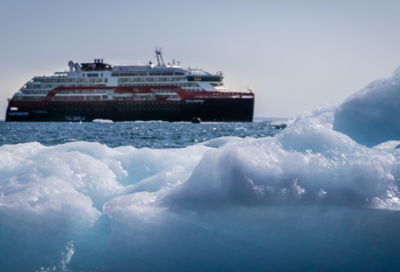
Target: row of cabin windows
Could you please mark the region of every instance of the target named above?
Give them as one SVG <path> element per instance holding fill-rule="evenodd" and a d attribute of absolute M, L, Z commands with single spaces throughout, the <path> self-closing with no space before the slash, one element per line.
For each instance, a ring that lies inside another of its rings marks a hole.
<path fill-rule="evenodd" d="M 39 81 L 42 83 L 108 83 L 108 78 L 103 78 L 105 79 L 99 78 L 80 78 L 78 79 L 43 79 Z M 171 77 L 167 78 L 163 77 L 157 78 L 150 78 L 146 77 L 148 78 L 120 78 L 119 77 L 118 82 L 168 82 L 183 81 L 187 79 L 184 77 Z M 33 84 L 27 84 L 26 87 L 28 89 L 36 89 L 45 88 L 44 86 L 46 86 L 46 88 L 52 88 L 50 87 L 55 85 Z"/>
<path fill-rule="evenodd" d="M 152 102 L 144 102 L 136 101 L 132 102 L 118 102 L 118 105 L 156 105 L 160 104 L 167 105 L 175 105 L 187 103 L 191 103 L 193 102 L 179 101 L 172 101 Z M 57 102 L 59 103 L 55 103 L 55 105 L 74 105 L 74 103 L 62 102 Z M 81 105 L 93 105 L 93 103 L 81 103 Z"/>
<path fill-rule="evenodd" d="M 95 92 L 95 90 L 62 90 L 57 93 L 59 94 L 94 94 Z M 27 90 L 22 93 L 26 94 L 47 94 L 48 91 L 36 90 Z M 164 90 L 160 89 L 162 90 L 155 90 L 155 92 L 160 93 L 169 93 L 172 91 L 170 90 Z M 107 90 L 103 90 L 106 92 L 107 92 Z"/>
<path fill-rule="evenodd" d="M 112 73 L 111 77 L 112 76 L 114 77 L 125 76 L 177 76 L 184 76 L 184 72 L 174 72 L 176 73 L 168 72 L 139 72 L 135 73 Z M 34 78 L 33 77 L 32 82 L 51 83 L 66 83 L 77 82 L 77 79 L 57 78 Z M 97 78 L 100 77 L 98 76 L 103 77 L 103 73 L 100 74 L 96 73 L 82 73 L 82 77 L 92 78 L 93 77 Z"/>
<path fill-rule="evenodd" d="M 120 102 L 119 105 L 160 105 L 158 104 L 167 105 L 177 105 L 186 103 L 187 102 L 177 101 L 166 101 L 162 102 Z"/>
<path fill-rule="evenodd" d="M 87 96 L 81 95 L 83 96 L 57 96 L 53 97 L 53 101 L 93 101 L 108 100 L 108 95 L 97 95 Z M 44 96 L 18 96 L 11 99 L 14 101 L 41 101 L 46 97 Z M 124 101 L 131 100 L 134 98 L 132 97 L 115 97 L 115 100 Z M 152 96 L 150 97 L 135 97 L 134 100 L 152 100 L 155 98 Z M 179 99 L 179 95 L 169 95 L 168 97 L 172 99 Z"/>
<path fill-rule="evenodd" d="M 34 90 L 41 89 L 53 89 L 59 87 L 88 87 L 95 86 L 97 85 L 89 84 L 79 84 L 75 85 L 73 84 L 53 85 L 43 84 L 41 85 L 27 85 L 23 93 L 28 94 L 34 94 L 39 93 L 37 94 L 43 93 L 47 93 L 47 91 L 36 91 Z M 172 86 L 187 87 L 198 87 L 200 86 L 196 83 L 173 83 Z M 139 86 L 142 84 L 137 85 L 136 83 L 135 85 L 129 84 L 117 84 L 120 86 Z M 102 83 L 100 82 L 95 82 L 98 83 Z M 122 82 L 126 82 L 128 81 L 124 81 Z M 107 82 L 107 78 L 106 81 L 104 82 Z M 150 85 L 152 84 L 147 84 Z"/>
<path fill-rule="evenodd" d="M 109 96 L 105 95 L 103 96 L 55 96 L 53 99 L 53 101 L 94 101 L 107 100 Z"/>
<path fill-rule="evenodd" d="M 129 109 L 130 106 L 132 109 L 139 106 L 152 106 L 165 105 L 169 105 L 178 106 L 186 104 L 193 104 L 193 102 L 179 101 L 174 101 L 154 102 L 139 102 L 135 101 L 137 102 L 118 102 L 118 106 L 125 109 Z M 80 106 L 80 107 L 88 105 L 93 105 L 93 103 L 79 103 L 78 105 L 75 103 L 62 102 L 54 105 L 53 107 L 66 106 L 70 106 L 68 105 L 75 106 Z M 96 99 L 99 100 L 101 99 Z M 201 102 L 196 102 L 199 103 Z"/>
<path fill-rule="evenodd" d="M 103 97 L 103 100 L 108 98 L 107 94 L 102 96 L 56 96 L 52 99 L 55 101 L 93 101 L 100 100 L 100 97 Z M 12 99 L 14 101 L 41 101 L 46 97 L 44 96 L 17 96 Z"/>
<path fill-rule="evenodd" d="M 50 83 L 63 83 L 84 82 L 88 82 L 88 78 L 98 78 L 97 80 L 102 80 L 99 78 L 99 74 L 88 73 L 86 76 L 87 78 L 72 79 L 70 78 L 58 78 L 54 79 L 44 78 L 35 78 L 32 80 L 33 82 Z M 151 76 L 183 76 L 184 74 L 185 73 L 175 72 L 175 74 L 171 73 L 149 73 L 151 74 L 145 73 L 113 73 L 112 75 L 113 77 L 118 76 L 146 76 L 144 77 Z M 176 79 L 168 79 L 172 81 L 176 81 L 187 80 L 185 79 L 187 78 L 183 77 L 178 78 L 174 77 Z M 157 81 L 164 81 L 162 77 Z M 85 73 L 83 73 L 81 77 L 85 77 Z M 100 77 L 103 77 L 103 74 L 101 72 Z"/>
<path fill-rule="evenodd" d="M 64 84 L 60 85 L 30 85 L 26 86 L 26 90 L 21 91 L 26 94 L 47 93 L 47 91 L 35 91 L 38 89 L 47 89 L 45 90 L 52 89 L 58 87 L 87 87 L 96 86 L 100 86 L 102 85 L 86 84 Z M 166 85 L 170 86 L 189 87 L 200 87 L 198 83 L 168 83 L 164 85 Z M 143 86 L 158 85 L 160 84 L 118 84 L 118 86 Z M 98 83 L 100 82 L 96 82 L 94 83 Z"/>
<path fill-rule="evenodd" d="M 57 93 L 59 94 L 93 94 L 96 92 L 93 90 L 62 90 Z"/>
<path fill-rule="evenodd" d="M 44 90 L 25 90 L 21 93 L 28 94 L 47 94 L 48 91 Z"/>
<path fill-rule="evenodd" d="M 21 91 L 22 93 L 27 94 L 45 94 L 50 90 L 48 89 L 53 89 L 57 87 L 101 87 L 106 85 L 98 84 L 86 84 L 72 85 L 67 84 L 63 85 L 54 85 L 54 87 L 43 88 L 48 90 L 34 90 L 26 89 Z"/>
<path fill-rule="evenodd" d="M 34 82 L 49 83 L 69 83 L 78 82 L 78 79 L 57 79 L 59 78 L 55 79 L 44 79 L 38 78 L 40 79 L 34 79 Z"/>
<path fill-rule="evenodd" d="M 223 77 L 219 76 L 188 76 L 187 79 L 189 81 L 212 81 L 221 82 L 223 81 Z"/>
<path fill-rule="evenodd" d="M 99 77 L 99 74 L 97 73 L 89 73 L 88 72 L 87 77 Z M 84 74 L 83 72 L 82 77 L 85 77 L 85 73 Z M 103 73 L 101 73 L 100 76 L 103 77 Z"/>
<path fill-rule="evenodd" d="M 148 110 L 152 111 L 155 110 L 181 110 L 181 108 L 171 107 L 166 107 L 168 108 L 162 107 L 147 108 L 145 107 L 135 107 L 129 108 L 126 107 L 122 108 L 118 108 L 118 110 L 131 110 L 135 111 Z M 71 111 L 75 110 L 76 111 L 81 110 L 79 111 L 86 110 L 93 110 L 89 108 L 65 107 L 58 107 L 60 108 L 55 107 L 50 109 L 55 111 L 59 110 L 60 111 Z"/>
<path fill-rule="evenodd" d="M 160 105 L 171 105 L 178 106 L 186 104 L 192 104 L 203 103 L 201 102 L 175 101 L 153 102 L 155 101 L 147 102 L 141 102 L 136 101 L 134 102 L 118 102 L 118 106 L 131 106 L 137 107 L 137 105 L 151 105 L 155 106 Z M 86 102 L 78 103 L 74 102 L 58 101 L 53 104 L 53 105 L 49 107 L 53 109 L 55 108 L 59 108 L 66 107 L 63 109 L 70 109 L 72 105 L 73 106 L 78 107 L 93 105 L 104 105 L 106 104 L 100 103 L 101 104 L 90 102 Z M 100 100 L 99 96 L 96 100 L 93 99 L 92 101 L 100 101 Z M 32 105 L 35 103 L 25 103 L 28 105 Z M 32 101 L 34 100 L 29 100 Z"/>
<path fill-rule="evenodd" d="M 113 72 L 111 76 L 113 77 L 126 76 L 183 76 L 184 74 L 183 72 L 179 72 L 165 71 L 153 72 L 153 71 L 151 72 Z"/>
<path fill-rule="evenodd" d="M 119 77 L 118 82 L 173 82 L 180 81 L 184 81 L 187 79 L 184 77 L 174 78 L 170 77 L 166 78 L 161 77 L 159 78 L 150 78 L 146 77 L 148 78 L 120 78 Z"/>
<path fill-rule="evenodd" d="M 174 83 L 170 84 L 166 84 L 165 85 L 170 86 L 187 87 L 192 87 L 196 88 L 200 87 L 200 85 L 196 83 Z M 156 86 L 160 84 L 158 84 L 118 84 L 118 86 Z"/>
<path fill-rule="evenodd" d="M 156 93 L 173 93 L 174 91 L 168 89 L 162 90 L 164 89 L 159 89 L 157 90 L 153 90 L 155 94 Z"/>
<path fill-rule="evenodd" d="M 81 78 L 79 79 L 61 79 L 51 80 L 51 82 L 47 82 L 50 80 L 43 80 L 40 82 L 45 83 L 90 83 L 108 83 L 108 78 L 89 78 L 91 79 L 85 78 Z M 119 77 L 118 82 L 158 82 L 179 81 L 183 81 L 187 79 L 185 77 L 181 77 L 177 78 L 176 77 L 172 78 L 171 77 L 167 78 L 159 77 L 161 78 L 120 78 Z M 27 88 L 42 88 L 39 86 L 43 86 L 43 83 L 42 85 L 38 84 L 29 84 L 28 83 Z"/>
<path fill-rule="evenodd" d="M 41 82 L 44 83 L 107 83 L 108 81 L 108 79 L 107 78 L 101 79 L 93 79 L 95 78 L 88 79 L 84 78 L 86 79 L 65 79 L 61 80 L 61 79 L 54 80 L 51 82 L 47 82 L 47 80 Z M 26 87 L 26 89 L 32 89 L 51 88 L 55 88 L 57 85 L 36 84 L 27 84 Z"/>
<path fill-rule="evenodd" d="M 64 90 L 57 93 L 58 94 L 62 95 L 63 94 L 93 94 L 96 92 L 93 90 Z M 24 92 L 24 94 L 47 94 L 47 92 L 39 91 L 32 91 L 28 93 Z M 174 91 L 168 90 L 154 90 L 154 93 L 171 93 Z M 196 89 L 193 89 L 193 91 L 199 91 L 201 90 Z M 20 96 L 15 96 L 18 97 L 22 97 Z M 45 96 L 40 96 L 43 97 Z"/>

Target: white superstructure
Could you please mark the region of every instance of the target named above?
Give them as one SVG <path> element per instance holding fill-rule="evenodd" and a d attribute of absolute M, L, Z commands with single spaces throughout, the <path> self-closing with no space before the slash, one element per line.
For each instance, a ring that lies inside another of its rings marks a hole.
<path fill-rule="evenodd" d="M 52 76 L 36 76 L 28 82 L 14 95 L 12 100 L 17 101 L 41 101 L 47 94 L 51 90 L 58 87 L 97 87 L 92 90 L 66 90 L 56 94 L 54 101 L 61 100 L 86 101 L 87 100 L 118 100 L 124 96 L 121 94 L 115 94 L 112 89 L 102 90 L 98 87 L 160 85 L 177 86 L 187 91 L 198 92 L 196 91 L 229 92 L 229 89 L 223 84 L 223 72 L 218 72 L 215 74 L 211 74 L 200 69 L 183 69 L 180 64 L 176 65 L 175 62 L 165 64 L 160 51 L 156 49 L 157 62 L 157 66 L 151 62 L 145 65 L 126 65 L 114 66 L 104 63 L 102 59 L 95 59 L 93 63 L 80 63 L 68 62 L 69 72 L 57 72 Z M 178 98 L 177 93 L 162 93 L 163 91 L 159 90 L 162 95 L 167 96 L 171 99 Z"/>

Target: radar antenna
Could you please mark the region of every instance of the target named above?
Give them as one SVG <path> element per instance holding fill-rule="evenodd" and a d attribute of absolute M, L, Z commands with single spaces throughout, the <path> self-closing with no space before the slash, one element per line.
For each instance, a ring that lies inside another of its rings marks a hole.
<path fill-rule="evenodd" d="M 80 71 L 81 69 L 81 67 L 79 63 L 75 63 L 74 65 L 75 71 Z"/>
<path fill-rule="evenodd" d="M 155 52 L 157 57 L 158 65 L 159 66 L 165 66 L 162 56 L 162 49 L 160 48 L 156 48 Z M 161 58 L 161 63 L 163 64 L 160 64 L 160 60 Z"/>

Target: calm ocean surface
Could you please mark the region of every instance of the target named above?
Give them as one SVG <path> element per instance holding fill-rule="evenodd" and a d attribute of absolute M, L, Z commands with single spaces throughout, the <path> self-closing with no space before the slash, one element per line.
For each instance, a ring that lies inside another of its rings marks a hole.
<path fill-rule="evenodd" d="M 244 138 L 248 136 L 256 138 L 273 136 L 281 130 L 275 128 L 273 121 L 284 121 L 288 119 L 260 118 L 256 118 L 253 123 L 207 123 L 195 124 L 184 122 L 178 122 L 174 123 L 157 121 L 147 122 L 120 122 L 116 123 L 108 122 L 76 123 L 58 123 L 8 122 L 0 121 L 0 146 L 8 144 L 11 145 L 20 143 L 37 142 L 47 146 L 57 145 L 77 141 L 97 142 L 112 147 L 125 146 L 129 145 L 138 148 L 146 147 L 153 148 L 182 148 L 199 142 L 203 142 L 212 139 L 227 136 L 235 136 Z"/>

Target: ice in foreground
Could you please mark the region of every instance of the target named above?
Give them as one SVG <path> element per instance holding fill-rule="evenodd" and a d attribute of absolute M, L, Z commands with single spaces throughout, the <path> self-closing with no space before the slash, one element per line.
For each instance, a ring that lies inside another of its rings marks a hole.
<path fill-rule="evenodd" d="M 221 138 L 182 149 L 158 150 L 127 147 L 111 148 L 95 143 L 79 142 L 49 147 L 34 143 L 0 147 L 0 211 L 1 271 L 199 271 L 394 271 L 400 268 L 399 250 L 400 236 L 400 194 L 398 189 L 400 177 L 400 150 L 396 148 L 400 142 L 400 122 L 395 121 L 400 110 L 396 107 L 400 91 L 400 80 L 396 71 L 392 78 L 376 81 L 350 97 L 342 105 L 324 107 L 299 115 L 296 122 L 272 138 Z"/>

